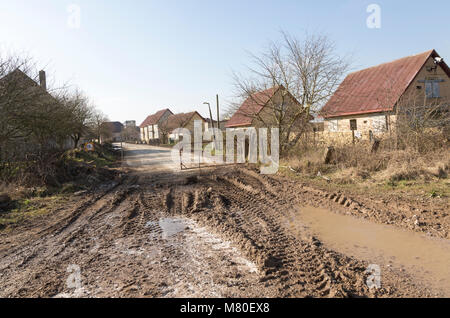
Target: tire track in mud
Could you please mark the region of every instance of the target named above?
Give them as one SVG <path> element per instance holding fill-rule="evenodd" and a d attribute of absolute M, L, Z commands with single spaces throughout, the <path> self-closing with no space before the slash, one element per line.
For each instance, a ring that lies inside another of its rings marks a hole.
<path fill-rule="evenodd" d="M 129 177 L 113 187 L 91 195 L 71 209 L 52 214 L 49 220 L 36 225 L 23 243 L 10 250 L 0 250 L 0 273 L 1 281 L 0 296 L 13 296 L 49 297 L 69 291 L 64 287 L 67 276 L 67 264 L 79 264 L 83 269 L 83 278 L 90 292 L 82 296 L 110 297 L 212 297 L 346 297 L 403 296 L 401 289 L 406 284 L 387 278 L 388 289 L 370 291 L 365 284 L 367 264 L 326 249 L 319 240 L 305 232 L 298 236 L 289 229 L 290 209 L 305 202 L 304 194 L 311 200 L 329 200 L 324 194 L 268 176 L 263 176 L 250 169 L 225 168 L 184 174 L 156 173 Z M 165 219 L 176 220 L 186 225 L 186 229 L 167 238 L 162 223 Z M 251 262 L 257 266 L 258 274 L 248 272 L 249 268 L 239 262 Z M 423 295 L 422 291 L 415 292 L 408 284 L 407 296 Z M 389 288 L 390 281 L 397 282 L 396 287 Z"/>
<path fill-rule="evenodd" d="M 160 247 L 158 259 L 163 260 L 164 268 L 160 270 L 165 273 L 164 284 L 154 295 L 160 297 L 217 297 L 256 296 L 255 292 L 257 289 L 247 285 L 249 279 L 254 284 L 261 285 L 256 275 L 246 273 L 247 261 L 240 259 L 238 251 L 231 253 L 233 249 L 225 242 L 211 234 L 206 229 L 199 227 L 193 215 L 212 203 L 199 192 L 195 190 L 191 191 L 187 186 L 198 183 L 196 177 L 189 177 L 185 179 L 175 180 L 158 193 L 151 189 L 152 185 L 147 186 L 141 202 L 143 209 L 147 210 L 146 225 L 147 234 Z M 185 228 L 178 234 L 166 234 L 167 229 L 161 228 L 169 225 L 173 222 L 183 224 Z M 244 269 L 238 268 L 244 265 Z M 242 265 L 235 264 L 243 262 Z"/>
<path fill-rule="evenodd" d="M 288 211 L 295 205 L 304 202 L 290 185 L 281 182 L 268 176 L 262 176 L 251 170 L 243 169 L 233 170 L 229 169 L 225 172 L 217 170 L 206 175 L 196 177 L 195 183 L 186 181 L 185 186 L 178 184 L 168 185 L 164 200 L 167 213 L 172 214 L 177 211 L 212 229 L 238 246 L 245 255 L 258 266 L 265 275 L 261 280 L 267 287 L 276 286 L 278 290 L 277 297 L 368 297 L 392 295 L 402 295 L 402 290 L 394 287 L 378 290 L 369 290 L 365 282 L 367 264 L 326 249 L 316 238 L 306 233 L 299 238 L 290 234 L 286 221 L 289 217 Z M 323 197 L 321 193 L 315 193 L 312 197 Z M 415 288 L 408 286 L 408 294 Z"/>
<path fill-rule="evenodd" d="M 250 180 L 246 185 L 240 177 L 233 178 L 221 176 L 212 176 L 214 191 L 219 192 L 222 199 L 216 200 L 207 199 L 203 201 L 223 202 L 223 197 L 232 204 L 232 208 L 239 211 L 224 210 L 223 205 L 213 206 L 213 209 L 232 216 L 227 218 L 225 226 L 220 224 L 225 219 L 223 214 L 221 220 L 213 215 L 208 215 L 207 220 L 215 219 L 213 227 L 217 226 L 232 238 L 243 249 L 247 256 L 257 263 L 267 276 L 262 281 L 270 284 L 272 280 L 285 281 L 279 287 L 282 296 L 325 296 L 331 294 L 330 279 L 324 268 L 323 262 L 319 261 L 316 256 L 309 257 L 306 262 L 313 265 L 299 270 L 298 260 L 306 255 L 297 255 L 301 244 L 285 234 L 276 216 L 275 210 L 282 208 L 278 203 L 273 192 L 265 191 L 260 181 L 256 179 Z M 204 193 L 208 199 L 208 193 L 206 189 L 196 189 L 195 194 Z M 172 187 L 168 195 L 172 199 L 174 191 Z M 172 209 L 172 202 L 167 209 Z M 201 218 L 193 217 L 201 222 Z M 308 291 L 303 287 L 308 285 Z M 346 294 L 341 292 L 342 297 Z M 273 210 L 271 214 L 267 212 Z"/>
<path fill-rule="evenodd" d="M 265 272 L 273 277 L 287 276 L 290 283 L 286 283 L 283 287 L 286 288 L 287 296 L 297 296 L 301 293 L 307 292 L 307 296 L 328 296 L 331 292 L 331 280 L 325 269 L 324 262 L 315 255 L 318 253 L 309 253 L 310 250 L 316 248 L 318 245 L 301 243 L 285 234 L 279 221 L 279 217 L 275 216 L 273 212 L 281 209 L 286 208 L 278 204 L 274 194 L 262 187 L 263 183 L 257 178 L 252 179 L 246 178 L 247 184 L 242 183 L 242 178 L 230 182 L 245 191 L 241 193 L 234 191 L 234 201 L 242 203 L 242 196 L 249 207 L 247 215 L 252 223 L 261 220 L 267 225 L 270 233 L 266 238 L 269 245 L 268 257 L 263 265 L 264 268 L 270 268 Z M 301 259 L 306 260 L 307 268 L 302 266 Z M 259 187 L 259 191 L 253 187 L 256 183 Z M 346 294 L 341 290 L 340 296 L 346 296 Z M 254 196 L 255 192 L 260 194 L 256 199 Z M 302 287 L 307 285 L 307 291 Z M 303 249 L 303 253 L 298 253 Z M 230 181 L 226 177 L 225 180 Z"/>
<path fill-rule="evenodd" d="M 135 178 L 129 178 L 123 182 L 115 183 L 100 192 L 89 197 L 73 209 L 68 211 L 62 218 L 54 212 L 51 216 L 44 228 L 29 238 L 28 242 L 3 257 L 1 272 L 4 282 L 1 295 L 9 295 L 40 297 L 56 294 L 65 282 L 64 276 L 67 276 L 65 272 L 68 264 L 90 262 L 84 254 L 89 248 L 94 237 L 106 232 L 111 226 L 104 222 L 101 218 L 117 209 L 135 190 L 129 186 L 135 182 Z M 40 287 L 31 289 L 31 285 Z"/>

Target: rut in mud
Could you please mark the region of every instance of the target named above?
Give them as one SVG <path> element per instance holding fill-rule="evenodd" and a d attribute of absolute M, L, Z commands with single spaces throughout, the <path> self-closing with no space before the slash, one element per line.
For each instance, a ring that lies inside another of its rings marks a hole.
<path fill-rule="evenodd" d="M 262 176 L 249 169 L 225 169 L 184 174 L 160 173 L 137 177 L 127 177 L 122 181 L 109 184 L 96 192 L 68 202 L 69 208 L 60 209 L 45 217 L 0 235 L 0 296 L 15 297 L 21 296 L 32 297 L 339 297 L 432 296 L 431 292 L 418 285 L 405 274 L 387 270 L 382 273 L 382 288 L 369 290 L 366 284 L 368 263 L 329 250 L 316 238 L 306 231 L 294 234 L 291 227 L 289 211 L 306 201 L 316 200 L 315 194 L 300 195 L 302 188 L 274 177 Z M 81 288 L 68 287 L 72 264 L 79 267 Z"/>

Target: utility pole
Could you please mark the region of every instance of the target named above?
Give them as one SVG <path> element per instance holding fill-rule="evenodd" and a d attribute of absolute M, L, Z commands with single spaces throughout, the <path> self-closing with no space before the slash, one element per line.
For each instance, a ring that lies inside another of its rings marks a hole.
<path fill-rule="evenodd" d="M 123 137 L 121 137 L 121 163 L 123 167 L 124 164 L 124 158 L 123 143 Z"/>
<path fill-rule="evenodd" d="M 217 93 L 216 97 L 217 105 L 217 128 L 220 132 L 220 120 L 219 105 L 219 96 Z"/>
<path fill-rule="evenodd" d="M 209 102 L 206 102 L 203 104 L 208 105 L 210 117 L 211 123 L 212 128 L 214 128 L 213 119 L 211 108 L 211 106 Z"/>
<path fill-rule="evenodd" d="M 211 108 L 211 106 L 209 102 L 204 102 L 205 105 L 208 105 L 210 116 L 211 126 L 214 130 L 213 118 Z M 215 134 L 213 133 L 214 146 L 216 146 L 216 141 Z M 218 147 L 214 147 L 216 148 Z"/>

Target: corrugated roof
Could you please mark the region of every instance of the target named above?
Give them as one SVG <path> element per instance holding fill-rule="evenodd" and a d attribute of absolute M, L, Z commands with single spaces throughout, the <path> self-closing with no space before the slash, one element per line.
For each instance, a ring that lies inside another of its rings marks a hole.
<path fill-rule="evenodd" d="M 143 128 L 152 125 L 158 124 L 159 121 L 164 114 L 168 111 L 172 114 L 172 112 L 168 109 L 164 109 L 162 110 L 161 110 L 152 115 L 148 116 L 140 126 L 140 128 Z"/>
<path fill-rule="evenodd" d="M 271 88 L 270 88 L 263 91 L 257 92 L 248 97 L 227 123 L 225 127 L 228 128 L 247 126 L 251 125 L 254 119 L 274 95 L 281 86 L 276 86 Z"/>
<path fill-rule="evenodd" d="M 324 118 L 379 112 L 391 111 L 400 98 L 409 86 L 430 57 L 439 57 L 435 50 L 431 50 L 426 52 L 412 56 L 407 57 L 352 73 L 347 76 L 336 92 L 322 109 L 320 113 Z M 443 62 L 439 64 L 450 77 L 450 68 Z"/>

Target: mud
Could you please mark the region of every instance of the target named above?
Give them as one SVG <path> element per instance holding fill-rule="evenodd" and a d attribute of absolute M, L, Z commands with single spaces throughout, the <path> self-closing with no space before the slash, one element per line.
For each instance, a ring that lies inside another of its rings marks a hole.
<path fill-rule="evenodd" d="M 382 225 L 344 215 L 336 214 L 324 209 L 306 207 L 299 209 L 298 213 L 294 213 L 288 223 L 298 234 L 307 230 L 318 236 L 324 244 L 334 250 L 360 259 L 364 259 L 376 264 L 385 264 L 389 267 L 393 267 L 400 271 L 404 271 L 413 277 L 436 290 L 441 290 L 443 296 L 450 297 L 450 241 L 431 237 L 421 234 L 399 229 L 388 225 Z"/>
<path fill-rule="evenodd" d="M 324 194 L 297 183 L 274 176 L 261 176 L 255 170 L 244 168 L 222 167 L 185 173 L 161 172 L 131 173 L 117 183 L 111 183 L 96 191 L 69 199 L 65 207 L 60 207 L 48 215 L 13 229 L 0 231 L 0 296 L 8 297 L 431 297 L 445 294 L 437 285 L 427 284 L 427 279 L 420 279 L 400 267 L 390 266 L 389 259 L 380 259 L 382 287 L 370 289 L 366 283 L 369 274 L 365 272 L 372 259 L 366 255 L 349 252 L 319 227 L 313 228 L 314 220 L 298 213 L 299 208 L 312 205 L 325 198 Z M 72 277 L 71 264 L 80 268 L 79 287 L 74 287 L 67 282 Z"/>

